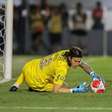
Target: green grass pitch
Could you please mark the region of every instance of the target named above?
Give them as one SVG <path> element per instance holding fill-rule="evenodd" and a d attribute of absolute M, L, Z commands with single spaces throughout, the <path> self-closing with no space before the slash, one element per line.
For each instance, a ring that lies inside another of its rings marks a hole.
<path fill-rule="evenodd" d="M 97 73 L 102 75 L 106 81 L 106 92 L 103 94 L 86 93 L 80 94 L 64 94 L 60 93 L 58 94 L 50 93 L 42 92 L 44 93 L 34 92 L 29 92 L 27 89 L 27 87 L 24 83 L 18 91 L 14 93 L 10 92 L 9 91 L 10 86 L 15 82 L 15 80 L 21 71 L 21 70 L 23 66 L 27 61 L 31 59 L 36 58 L 36 56 L 14 56 L 13 61 L 13 79 L 10 81 L 6 83 L 2 84 L 0 84 L 0 112 L 105 112 L 112 111 L 112 57 L 88 57 L 84 58 L 85 61 L 90 65 L 91 65 L 96 72 Z M 90 77 L 79 68 L 80 69 L 74 70 L 70 69 L 67 76 L 66 83 L 70 85 L 72 88 L 72 86 L 77 84 L 82 81 L 90 82 Z"/>

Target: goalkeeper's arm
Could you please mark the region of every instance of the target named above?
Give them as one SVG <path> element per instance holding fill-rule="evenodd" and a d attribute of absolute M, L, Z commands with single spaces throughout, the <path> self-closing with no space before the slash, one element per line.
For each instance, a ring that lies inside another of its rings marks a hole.
<path fill-rule="evenodd" d="M 89 89 L 87 85 L 86 87 L 86 83 L 81 83 L 81 84 L 75 87 L 71 88 L 69 88 L 65 86 L 58 85 L 54 85 L 53 90 L 53 92 L 58 93 L 83 93 L 88 92 Z"/>
<path fill-rule="evenodd" d="M 83 61 L 82 60 L 79 66 L 87 73 L 88 73 L 93 80 L 98 78 L 98 76 L 97 75 L 89 65 Z"/>

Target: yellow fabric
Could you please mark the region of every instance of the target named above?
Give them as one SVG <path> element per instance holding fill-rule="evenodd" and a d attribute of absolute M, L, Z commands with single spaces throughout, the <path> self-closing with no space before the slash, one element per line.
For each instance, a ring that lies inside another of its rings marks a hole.
<path fill-rule="evenodd" d="M 58 33 L 62 32 L 62 25 L 61 16 L 52 16 L 51 21 L 50 28 L 50 32 L 54 33 Z"/>
<path fill-rule="evenodd" d="M 52 91 L 54 83 L 55 84 L 62 85 L 65 79 L 67 72 L 68 67 L 69 67 L 65 58 L 64 56 L 63 58 L 63 54 L 68 50 L 64 50 L 60 51 L 51 55 L 44 57 L 40 59 L 35 59 L 27 63 L 24 67 L 21 74 L 20 75 L 16 82 L 16 84 L 20 84 L 19 85 L 25 80 L 29 87 L 33 88 L 34 90 L 45 91 Z"/>
<path fill-rule="evenodd" d="M 44 21 L 42 16 L 40 15 L 31 15 L 31 28 L 34 30 L 38 30 L 39 28 L 44 29 Z"/>

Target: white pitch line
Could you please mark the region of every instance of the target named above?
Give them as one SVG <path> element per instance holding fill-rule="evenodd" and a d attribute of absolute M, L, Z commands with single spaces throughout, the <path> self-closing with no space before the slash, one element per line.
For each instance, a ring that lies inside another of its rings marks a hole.
<path fill-rule="evenodd" d="M 0 109 L 6 110 L 7 109 L 13 110 L 16 109 L 31 110 L 93 110 L 100 111 L 98 110 L 103 111 L 103 110 L 106 111 L 112 111 L 112 107 L 34 107 L 20 106 L 15 106 L 11 107 L 7 106 L 0 106 Z"/>

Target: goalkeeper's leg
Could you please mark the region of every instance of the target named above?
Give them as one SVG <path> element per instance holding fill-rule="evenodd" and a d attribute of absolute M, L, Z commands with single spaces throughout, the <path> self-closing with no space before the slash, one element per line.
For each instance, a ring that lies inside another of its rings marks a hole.
<path fill-rule="evenodd" d="M 17 90 L 22 83 L 23 83 L 24 79 L 24 75 L 25 74 L 21 73 L 17 80 L 10 89 L 10 91 L 17 91 Z"/>

